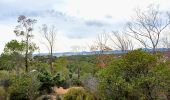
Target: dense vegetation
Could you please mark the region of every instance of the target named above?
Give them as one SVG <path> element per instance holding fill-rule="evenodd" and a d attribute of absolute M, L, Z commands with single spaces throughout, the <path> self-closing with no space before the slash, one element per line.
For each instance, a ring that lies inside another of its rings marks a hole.
<path fill-rule="evenodd" d="M 7 61 L 12 59 L 5 56 L 12 56 L 2 54 L 1 59 L 7 58 L 5 59 L 7 60 L 0 63 L 1 69 L 0 73 L 1 85 L 1 89 L 0 95 L 1 99 L 9 98 L 12 100 L 33 100 L 42 95 L 52 94 L 54 92 L 52 86 L 67 88 L 75 86 L 81 86 L 81 88 L 76 88 L 70 89 L 68 93 L 65 93 L 64 100 L 122 100 L 144 100 L 170 99 L 170 66 L 168 61 L 160 54 L 153 54 L 140 50 L 135 50 L 126 54 L 118 55 L 112 55 L 113 59 L 112 59 L 107 62 L 109 64 L 104 68 L 100 68 L 97 63 L 97 59 L 95 58 L 99 55 L 85 55 L 73 56 L 54 58 L 54 74 L 51 74 L 49 67 L 46 63 L 48 58 L 44 56 L 36 56 L 32 58 L 32 64 L 30 65 L 29 72 L 25 73 L 24 67 L 19 67 L 16 73 L 16 67 L 11 62 Z"/>

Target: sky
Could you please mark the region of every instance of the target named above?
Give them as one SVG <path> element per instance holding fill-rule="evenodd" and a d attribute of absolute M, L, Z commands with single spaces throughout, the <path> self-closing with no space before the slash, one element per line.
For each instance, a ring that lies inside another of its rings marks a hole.
<path fill-rule="evenodd" d="M 147 7 L 152 4 L 159 4 L 161 10 L 166 10 L 170 9 L 170 0 L 0 0 L 0 52 L 1 54 L 6 43 L 13 39 L 18 39 L 13 31 L 18 24 L 17 19 L 19 15 L 24 15 L 30 18 L 38 20 L 34 28 L 33 34 L 35 35 L 33 40 L 39 47 L 41 52 L 48 52 L 48 50 L 42 42 L 43 40 L 39 30 L 42 24 L 53 25 L 57 28 L 57 35 L 54 52 L 67 52 L 72 51 L 72 47 L 77 46 L 86 47 L 91 44 L 96 39 L 97 35 L 103 32 L 109 32 L 114 31 L 121 30 L 124 26 L 131 18 L 134 14 L 134 9 L 139 8 L 143 9 Z"/>

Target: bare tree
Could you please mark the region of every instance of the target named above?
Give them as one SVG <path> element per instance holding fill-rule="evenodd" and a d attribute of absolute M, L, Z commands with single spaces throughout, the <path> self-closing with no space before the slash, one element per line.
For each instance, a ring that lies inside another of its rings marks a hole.
<path fill-rule="evenodd" d="M 96 44 L 96 48 L 98 52 L 99 50 L 101 54 L 102 53 L 105 51 L 108 51 L 112 49 L 107 46 L 108 38 L 109 40 L 108 34 L 104 33 L 100 33 L 102 34 L 99 34 L 95 42 Z"/>
<path fill-rule="evenodd" d="M 50 63 L 49 61 L 50 65 L 50 69 L 52 74 L 53 72 L 53 52 L 55 44 L 57 31 L 55 27 L 56 26 L 51 26 L 49 27 L 45 24 L 41 26 L 43 27 L 40 28 L 40 31 L 43 37 L 46 41 L 45 43 L 44 41 L 44 43 L 48 49 L 49 51 L 50 59 Z"/>
<path fill-rule="evenodd" d="M 159 12 L 159 8 L 154 6 L 155 5 L 151 5 L 148 9 L 147 11 L 142 11 L 141 9 L 137 9 L 136 12 L 136 19 L 135 17 L 134 21 L 128 23 L 127 25 L 128 29 L 127 31 L 129 35 L 137 40 L 146 48 L 152 48 L 153 53 L 156 53 L 156 49 L 160 40 L 160 37 L 161 35 L 164 31 L 170 24 L 170 17 L 168 13 L 164 13 L 160 11 Z"/>
<path fill-rule="evenodd" d="M 104 33 L 102 33 L 98 35 L 96 40 L 93 45 L 89 46 L 90 50 L 91 51 L 95 52 L 96 56 L 96 62 L 97 66 L 99 66 L 101 68 L 106 67 L 108 62 L 107 61 L 111 58 L 110 55 L 105 54 L 105 51 L 109 51 L 112 50 L 108 45 L 107 47 L 108 38 L 109 40 L 108 34 Z"/>
<path fill-rule="evenodd" d="M 102 34 L 98 34 L 96 40 L 92 42 L 94 43 L 91 45 L 88 44 L 87 47 L 88 45 L 89 50 L 97 53 L 97 51 L 100 53 L 104 53 L 102 52 L 112 50 L 108 45 L 107 47 L 108 43 L 107 45 L 109 39 L 109 35 L 106 33 L 100 33 Z"/>
<path fill-rule="evenodd" d="M 163 47 L 165 47 L 169 52 L 170 50 L 170 39 L 168 37 L 164 37 L 163 39 L 162 37 L 162 43 Z"/>
<path fill-rule="evenodd" d="M 133 47 L 132 40 L 130 40 L 127 34 L 123 32 L 114 32 L 114 30 L 110 36 L 110 39 L 113 44 L 114 44 L 114 48 L 119 49 L 123 52 L 127 52 L 129 50 L 133 50 Z"/>

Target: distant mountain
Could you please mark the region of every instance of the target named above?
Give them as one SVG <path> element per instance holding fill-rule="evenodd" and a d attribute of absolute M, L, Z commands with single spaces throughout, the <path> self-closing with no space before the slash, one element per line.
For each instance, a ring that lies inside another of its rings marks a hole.
<path fill-rule="evenodd" d="M 59 57 L 64 56 L 81 55 L 90 55 L 97 54 L 101 53 L 101 51 L 97 51 L 91 52 L 84 51 L 82 52 L 69 52 L 57 53 L 53 53 L 53 56 Z M 120 50 L 113 50 L 111 51 L 104 51 L 103 54 L 118 54 L 127 53 L 128 51 L 127 52 L 123 52 Z M 170 49 L 166 48 L 157 48 L 156 51 L 165 52 L 163 51 L 167 51 Z M 42 53 L 38 54 L 34 54 L 34 56 L 46 56 L 50 54 L 47 53 Z M 153 51 L 151 50 L 153 49 L 146 48 L 142 48 L 142 50 L 149 52 Z"/>
<path fill-rule="evenodd" d="M 165 51 L 169 51 L 170 49 L 170 48 L 156 48 L 156 51 L 164 52 Z M 146 48 L 145 48 L 141 48 L 145 51 L 150 51 L 151 53 L 152 49 Z"/>

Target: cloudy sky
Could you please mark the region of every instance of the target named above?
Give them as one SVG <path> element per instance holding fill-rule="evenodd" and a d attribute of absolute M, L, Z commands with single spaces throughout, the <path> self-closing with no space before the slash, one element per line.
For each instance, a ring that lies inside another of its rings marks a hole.
<path fill-rule="evenodd" d="M 166 10 L 170 9 L 170 0 L 0 0 L 0 53 L 2 52 L 5 44 L 12 39 L 16 39 L 15 34 L 12 32 L 17 24 L 17 18 L 19 15 L 23 15 L 39 20 L 35 26 L 35 31 L 33 32 L 35 35 L 34 40 L 40 48 L 42 50 L 39 52 L 47 52 L 46 47 L 40 42 L 43 41 L 39 32 L 39 27 L 43 24 L 52 25 L 56 26 L 58 31 L 56 43 L 55 52 L 62 52 L 71 51 L 71 47 L 77 45 L 82 46 L 86 46 L 92 42 L 96 38 L 97 34 L 104 32 L 109 32 L 113 30 L 119 30 L 124 27 L 125 23 L 130 20 L 134 13 L 134 9 L 138 7 L 142 9 L 147 7 L 151 4 L 159 4 L 161 10 Z"/>

